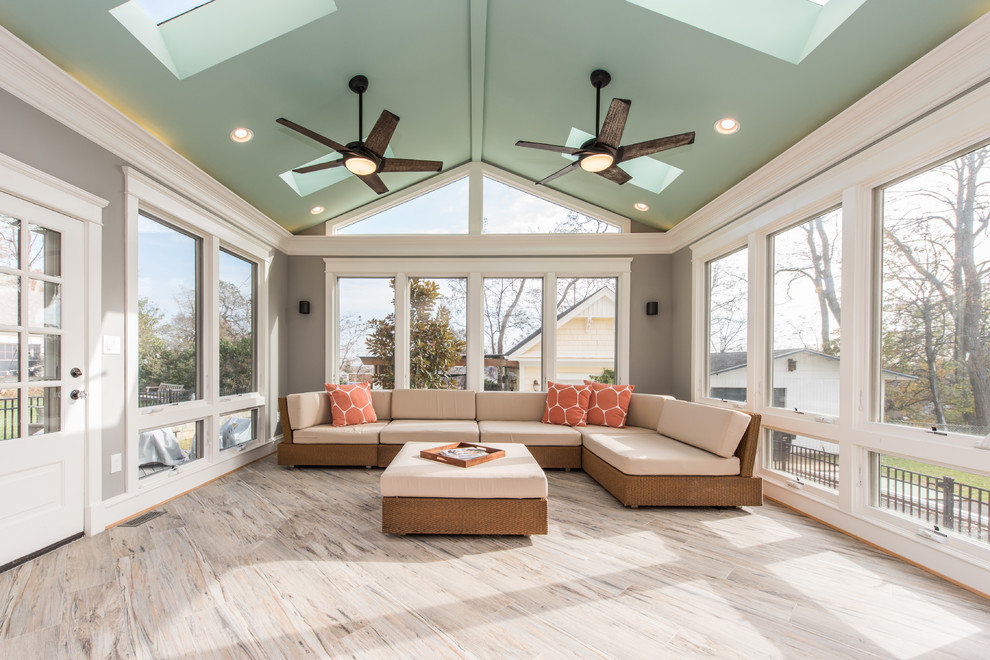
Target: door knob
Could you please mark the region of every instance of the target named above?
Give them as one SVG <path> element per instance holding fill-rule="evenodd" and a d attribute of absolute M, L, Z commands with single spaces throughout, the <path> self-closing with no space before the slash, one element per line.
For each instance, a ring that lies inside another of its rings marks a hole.
<path fill-rule="evenodd" d="M 89 396 L 88 392 L 81 390 L 75 389 L 70 392 L 70 398 L 73 400 L 78 400 L 87 398 Z"/>
<path fill-rule="evenodd" d="M 75 367 L 70 370 L 70 374 L 73 378 L 77 378 L 81 376 L 83 372 L 80 368 L 76 367 Z"/>

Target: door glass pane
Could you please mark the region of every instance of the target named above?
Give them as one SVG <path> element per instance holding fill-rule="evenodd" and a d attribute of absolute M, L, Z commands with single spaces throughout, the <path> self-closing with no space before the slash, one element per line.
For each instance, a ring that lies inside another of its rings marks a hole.
<path fill-rule="evenodd" d="M 617 282 L 616 278 L 559 277 L 557 281 L 556 362 L 556 382 L 568 384 L 582 384 L 585 379 L 603 383 L 615 383 L 616 329 L 616 298 Z"/>
<path fill-rule="evenodd" d="M 708 331 L 709 359 L 708 370 L 708 397 L 742 402 L 746 401 L 748 269 L 748 249 L 744 249 L 708 263 Z"/>
<path fill-rule="evenodd" d="M 410 387 L 414 389 L 466 389 L 465 367 L 466 280 L 461 278 L 434 279 L 420 278 L 411 278 L 409 282 L 410 310 Z"/>
<path fill-rule="evenodd" d="M 386 278 L 339 278 L 338 283 L 339 321 L 337 343 L 339 380 L 344 383 L 372 382 L 372 389 L 393 389 L 394 382 L 394 281 Z"/>
<path fill-rule="evenodd" d="M 219 437 L 221 450 L 237 447 L 257 438 L 257 422 L 258 408 L 229 413 L 220 416 L 220 422 Z"/>
<path fill-rule="evenodd" d="M 7 325 L 20 325 L 20 277 L 4 273 L 0 273 L 0 324 Z"/>
<path fill-rule="evenodd" d="M 200 439 L 202 435 L 202 421 L 196 421 L 173 426 L 143 431 L 139 434 L 138 451 L 139 476 L 143 478 L 162 471 L 171 469 L 195 460 L 202 456 Z"/>
<path fill-rule="evenodd" d="M 485 307 L 484 329 L 485 353 L 485 372 L 484 389 L 499 391 L 540 391 L 542 387 L 542 343 L 540 335 L 542 330 L 543 278 L 485 278 L 484 283 Z"/>
<path fill-rule="evenodd" d="M 219 256 L 219 310 L 220 396 L 228 396 L 256 391 L 255 378 L 255 345 L 254 338 L 255 316 L 256 264 L 220 249 Z"/>
<path fill-rule="evenodd" d="M 839 328 L 841 316 L 841 210 L 835 210 L 774 235 L 772 239 L 773 253 L 773 350 L 770 370 L 773 390 L 772 406 L 837 416 L 839 412 Z"/>
<path fill-rule="evenodd" d="M 18 268 L 20 261 L 20 220 L 4 215 L 0 215 L 0 266 L 12 268 Z"/>
<path fill-rule="evenodd" d="M 28 295 L 28 324 L 32 327 L 61 328 L 61 285 L 53 282 L 30 279 Z"/>
<path fill-rule="evenodd" d="M 61 429 L 60 411 L 61 407 L 61 387 L 32 387 L 27 390 L 28 395 L 29 435 L 37 435 L 56 432 Z"/>
<path fill-rule="evenodd" d="M 19 394 L 20 390 L 16 388 L 0 388 L 0 440 L 5 440 L 19 437 L 20 418 L 19 413 Z"/>
<path fill-rule="evenodd" d="M 56 277 L 61 275 L 60 258 L 60 232 L 30 224 L 29 267 L 30 271 Z"/>
<path fill-rule="evenodd" d="M 199 391 L 200 265 L 201 240 L 163 223 L 139 214 L 138 227 L 138 356 L 139 406 L 144 407 L 195 400 Z"/>
<path fill-rule="evenodd" d="M 19 348 L 19 335 L 16 333 L 4 332 L 0 334 L 0 382 L 15 382 L 19 380 L 20 368 L 19 357 L 20 353 Z"/>
<path fill-rule="evenodd" d="M 30 380 L 56 380 L 60 378 L 60 354 L 61 336 L 55 335 L 41 335 L 33 334 L 28 337 L 28 365 Z"/>

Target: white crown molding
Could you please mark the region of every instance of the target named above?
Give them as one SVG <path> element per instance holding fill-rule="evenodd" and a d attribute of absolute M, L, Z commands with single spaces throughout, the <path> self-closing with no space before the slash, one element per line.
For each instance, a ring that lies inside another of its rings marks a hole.
<path fill-rule="evenodd" d="M 0 87 L 154 178 L 178 190 L 191 200 L 219 216 L 246 226 L 260 238 L 276 248 L 292 235 L 286 230 L 166 145 L 0 25 Z"/>
<path fill-rule="evenodd" d="M 0 190 L 14 196 L 75 218 L 102 225 L 102 211 L 110 202 L 1 153 L 0 154 Z"/>
<path fill-rule="evenodd" d="M 990 14 L 986 14 L 887 81 L 779 156 L 668 231 L 671 251 L 677 251 L 755 212 L 772 200 L 816 177 L 885 136 L 911 123 L 986 79 L 988 74 L 986 62 L 990 60 Z"/>
<path fill-rule="evenodd" d="M 279 248 L 286 254 L 294 256 L 347 257 L 491 257 L 548 256 L 620 256 L 670 253 L 670 241 L 663 233 L 638 233 L 634 234 L 551 234 L 545 235 L 523 234 L 371 236 L 300 236 L 287 239 Z"/>

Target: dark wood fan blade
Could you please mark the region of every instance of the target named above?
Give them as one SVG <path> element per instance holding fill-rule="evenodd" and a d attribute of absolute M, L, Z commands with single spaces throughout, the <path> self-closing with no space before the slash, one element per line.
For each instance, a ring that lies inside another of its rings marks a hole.
<path fill-rule="evenodd" d="M 656 153 L 678 147 L 688 145 L 693 143 L 695 139 L 695 132 L 691 132 L 647 141 L 625 146 L 620 149 L 619 156 L 619 161 L 626 161 L 635 158 Z"/>
<path fill-rule="evenodd" d="M 597 141 L 613 148 L 618 148 L 621 142 L 621 138 L 628 115 L 631 103 L 629 100 L 614 98 L 611 103 L 608 112 L 600 130 Z"/>
<path fill-rule="evenodd" d="M 516 146 L 537 149 L 550 151 L 570 155 L 575 155 L 580 149 L 570 147 L 525 141 L 521 141 L 517 141 Z"/>
<path fill-rule="evenodd" d="M 275 121 L 280 124 L 297 132 L 339 153 L 343 154 L 350 153 L 346 147 L 330 139 L 293 122 L 284 118 L 280 118 Z"/>
<path fill-rule="evenodd" d="M 360 179 L 379 195 L 389 192 L 388 189 L 377 174 L 370 174 L 368 175 L 357 177 Z"/>
<path fill-rule="evenodd" d="M 541 180 L 537 182 L 537 185 L 543 185 L 575 169 L 580 166 L 580 161 L 576 161 L 569 165 Z"/>
<path fill-rule="evenodd" d="M 612 166 L 596 173 L 600 176 L 621 185 L 629 181 L 633 177 L 615 165 Z"/>
<path fill-rule="evenodd" d="M 381 158 L 386 150 L 400 118 L 387 110 L 383 110 L 380 116 L 365 142 L 365 147 Z"/>
<path fill-rule="evenodd" d="M 292 170 L 295 173 L 301 174 L 324 170 L 338 167 L 344 165 L 344 159 L 340 159 L 336 160 L 303 167 Z"/>
<path fill-rule="evenodd" d="M 443 165 L 442 161 L 390 158 L 384 158 L 379 170 L 381 172 L 439 172 Z"/>

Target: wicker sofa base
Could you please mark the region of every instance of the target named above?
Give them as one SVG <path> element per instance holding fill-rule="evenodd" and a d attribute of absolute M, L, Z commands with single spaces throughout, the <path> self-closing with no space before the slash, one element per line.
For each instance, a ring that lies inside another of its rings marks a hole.
<path fill-rule="evenodd" d="M 387 534 L 504 535 L 540 535 L 548 533 L 549 523 L 548 502 L 546 498 L 534 499 L 472 499 L 450 498 L 382 497 L 382 532 Z"/>
<path fill-rule="evenodd" d="M 718 506 L 733 507 L 749 505 L 758 506 L 763 504 L 762 479 L 758 477 L 726 476 L 650 476 L 628 475 L 618 470 L 584 447 L 582 459 L 583 470 L 624 505 L 629 507 L 646 506 Z"/>
<path fill-rule="evenodd" d="M 299 444 L 282 442 L 277 447 L 277 464 L 292 466 L 359 466 L 372 467 L 378 465 L 378 444 Z"/>
<path fill-rule="evenodd" d="M 581 453 L 582 447 L 578 446 L 531 446 L 527 445 L 527 449 L 540 466 L 545 469 L 555 468 L 580 469 L 582 464 L 582 457 Z M 402 445 L 378 445 L 377 467 L 387 467 L 402 448 Z"/>

